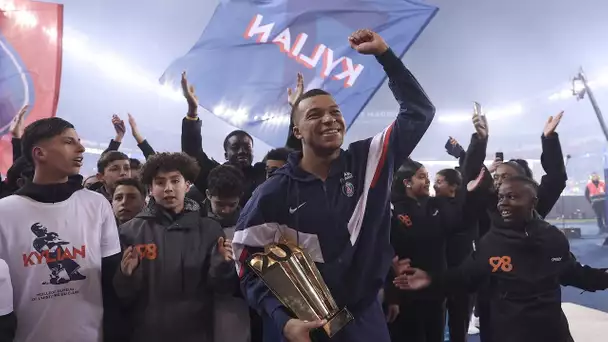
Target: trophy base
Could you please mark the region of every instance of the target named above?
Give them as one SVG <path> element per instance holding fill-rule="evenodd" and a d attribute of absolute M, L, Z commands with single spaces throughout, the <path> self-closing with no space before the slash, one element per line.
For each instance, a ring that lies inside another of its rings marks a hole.
<path fill-rule="evenodd" d="M 331 338 L 355 318 L 351 314 L 346 308 L 343 308 L 330 318 L 327 319 L 327 323 L 324 325 L 322 327 L 328 336 Z"/>

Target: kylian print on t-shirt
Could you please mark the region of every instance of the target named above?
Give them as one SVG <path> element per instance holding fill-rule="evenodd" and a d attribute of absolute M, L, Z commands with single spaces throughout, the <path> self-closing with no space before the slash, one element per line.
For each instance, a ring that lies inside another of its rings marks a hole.
<path fill-rule="evenodd" d="M 39 223 L 36 223 L 31 226 L 31 230 L 36 237 L 33 239 L 33 247 L 35 251 L 23 255 L 24 266 L 27 267 L 45 263 L 50 271 L 49 280 L 42 283 L 44 285 L 59 285 L 68 283 L 72 281 L 79 281 L 87 278 L 79 272 L 81 266 L 75 261 L 77 258 L 84 259 L 86 256 L 86 246 L 82 245 L 80 248 L 70 247 L 70 242 L 62 240 L 57 233 L 48 231 L 46 227 Z"/>

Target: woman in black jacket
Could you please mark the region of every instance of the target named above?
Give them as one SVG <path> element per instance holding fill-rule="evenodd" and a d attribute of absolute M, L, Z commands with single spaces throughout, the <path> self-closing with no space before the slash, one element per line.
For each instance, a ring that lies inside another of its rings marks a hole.
<path fill-rule="evenodd" d="M 394 208 L 391 227 L 391 243 L 399 259 L 410 259 L 414 266 L 441 272 L 447 268 L 446 248 L 448 239 L 467 227 L 463 223 L 463 209 L 466 192 L 459 191 L 449 196 L 429 197 L 430 182 L 424 165 L 408 159 L 395 173 L 391 194 L 391 201 Z M 445 297 L 429 293 L 408 293 L 397 291 L 392 284 L 393 276 L 389 275 L 389 280 L 385 289 L 385 300 L 388 306 L 389 330 L 393 342 L 442 342 L 445 323 Z"/>
<path fill-rule="evenodd" d="M 482 321 L 481 342 L 573 342 L 567 320 L 561 308 L 561 286 L 575 286 L 587 291 L 605 290 L 608 286 L 608 274 L 605 269 L 597 269 L 580 265 L 570 252 L 568 241 L 559 230 L 542 219 L 535 211 L 538 200 L 538 184 L 525 176 L 513 176 L 503 182 L 499 189 L 497 210 L 500 214 L 500 219 L 492 221 L 493 227 L 480 243 L 474 256 L 457 269 L 432 275 L 419 269 L 409 269 L 395 280 L 396 286 L 402 289 L 417 290 L 430 286 L 442 293 L 466 289 L 471 290 L 479 289 L 479 295 L 488 306 L 481 314 Z"/>
<path fill-rule="evenodd" d="M 448 269 L 457 267 L 473 253 L 473 241 L 477 230 L 478 212 L 479 204 L 475 203 L 476 194 L 469 194 L 463 203 L 466 187 L 463 188 L 463 177 L 456 169 L 443 169 L 436 174 L 434 186 L 436 197 L 446 203 L 443 216 L 451 226 L 450 230 L 455 233 L 449 234 L 446 243 L 446 260 Z M 446 304 L 447 307 L 450 342 L 466 342 L 469 329 L 469 324 L 472 308 L 472 298 L 467 292 L 448 296 Z"/>

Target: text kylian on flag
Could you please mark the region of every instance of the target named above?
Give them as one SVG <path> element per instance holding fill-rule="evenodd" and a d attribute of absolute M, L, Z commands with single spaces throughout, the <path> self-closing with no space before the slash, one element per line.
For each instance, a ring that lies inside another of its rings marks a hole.
<path fill-rule="evenodd" d="M 276 147 L 283 146 L 288 132 L 290 111 L 287 102 L 287 87 L 295 87 L 297 72 L 303 72 L 306 89 L 321 88 L 331 93 L 341 108 L 348 128 L 356 118 L 387 77 L 381 67 L 371 56 L 362 56 L 350 48 L 347 38 L 357 29 L 366 28 L 376 31 L 385 39 L 397 55 L 402 57 L 437 12 L 437 7 L 406 0 L 229 0 L 220 3 L 200 38 L 189 52 L 172 63 L 161 77 L 160 82 L 178 88 L 182 71 L 187 71 L 189 82 L 195 86 L 200 105 L 231 124 Z"/>

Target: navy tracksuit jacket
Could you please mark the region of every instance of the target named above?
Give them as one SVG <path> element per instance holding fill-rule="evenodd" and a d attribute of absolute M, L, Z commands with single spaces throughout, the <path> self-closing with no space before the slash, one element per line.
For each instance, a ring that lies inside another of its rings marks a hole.
<path fill-rule="evenodd" d="M 407 158 L 423 136 L 434 117 L 435 109 L 421 87 L 399 58 L 390 49 L 376 59 L 382 64 L 389 79 L 389 86 L 401 108 L 396 120 L 383 131 L 373 137 L 350 144 L 332 164 L 329 176 L 325 182 L 299 168 L 301 153 L 290 154 L 288 163 L 258 188 L 242 211 L 236 227 L 233 246 L 243 290 L 251 306 L 273 321 L 277 328 L 277 342 L 285 324 L 292 316 L 258 277 L 244 263 L 251 253 L 263 251 L 264 246 L 277 240 L 281 234 L 303 247 L 314 260 L 339 307 L 346 306 L 356 319 L 332 338 L 332 342 L 346 341 L 351 342 L 389 342 L 385 319 L 377 299 L 378 292 L 382 288 L 394 253 L 389 241 L 390 229 L 390 190 L 394 170 Z"/>

